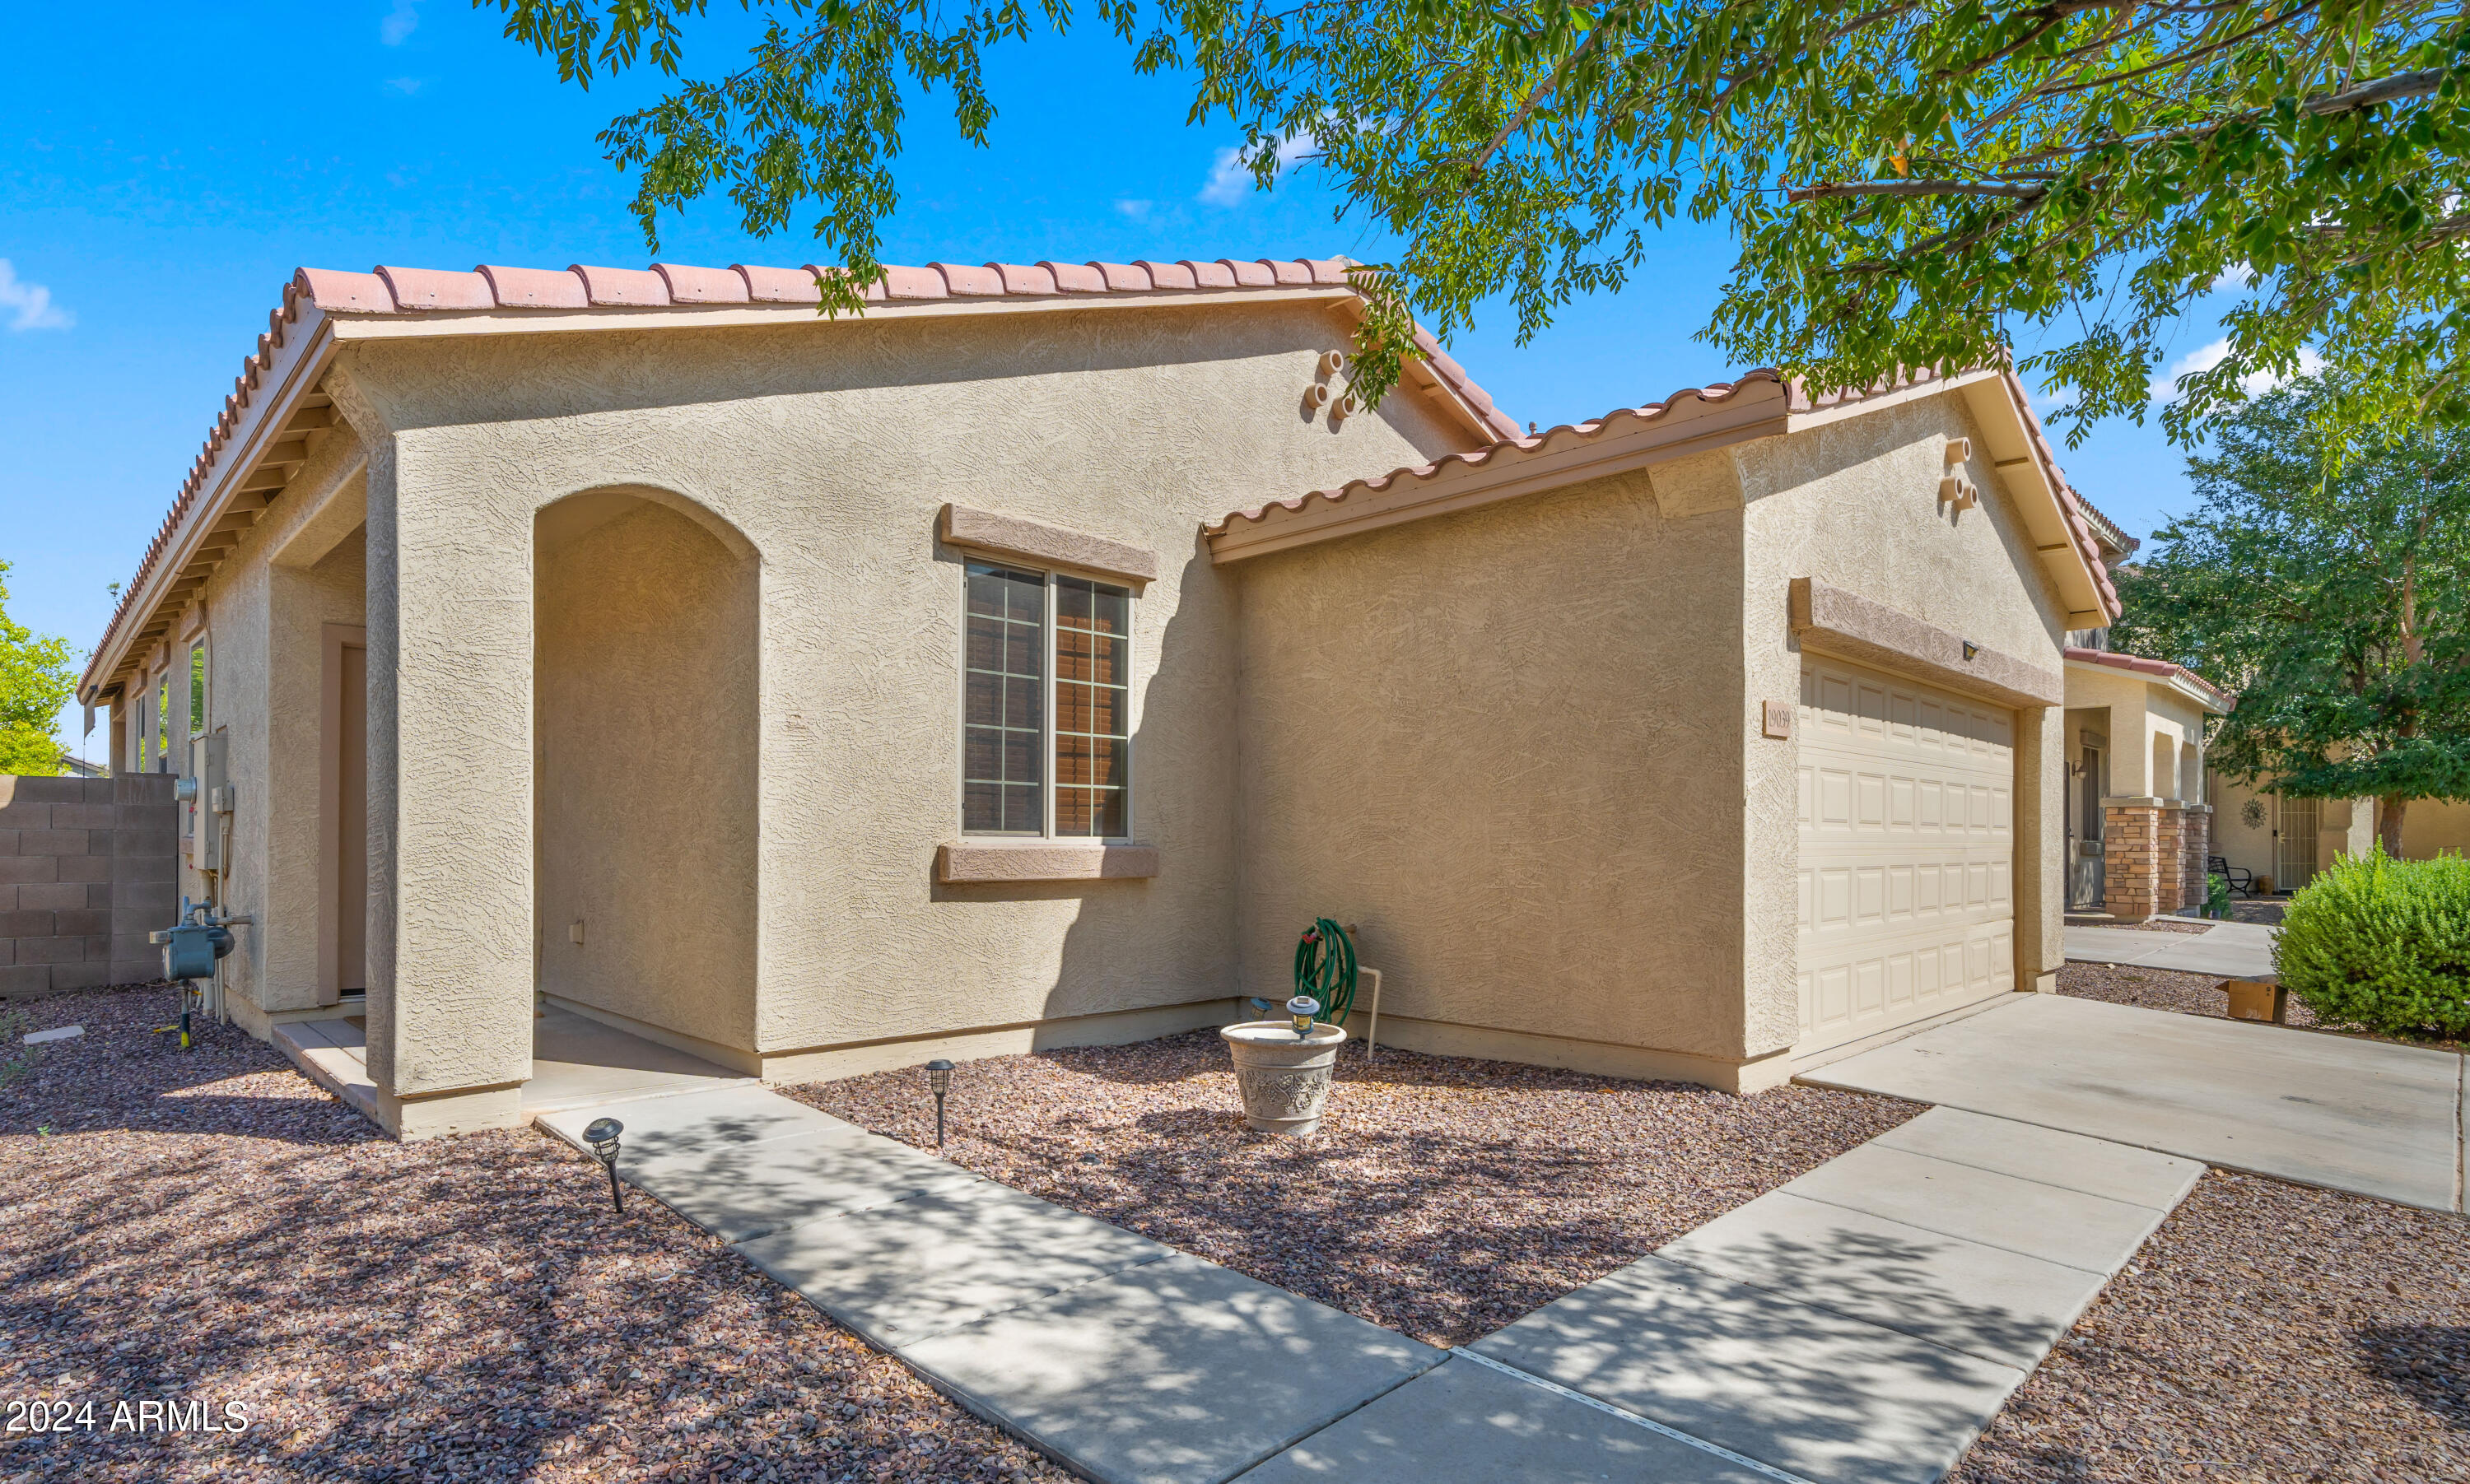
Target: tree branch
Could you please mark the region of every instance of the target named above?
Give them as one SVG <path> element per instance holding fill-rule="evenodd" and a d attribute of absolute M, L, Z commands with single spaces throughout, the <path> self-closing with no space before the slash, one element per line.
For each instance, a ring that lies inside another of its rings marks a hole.
<path fill-rule="evenodd" d="M 1821 198 L 1850 197 L 1983 197 L 2030 201 L 2047 195 L 2048 185 L 2022 185 L 1992 182 L 1974 182 L 1947 179 L 1851 182 L 1822 182 L 1814 186 L 1788 190 L 1786 200 L 1795 204 Z"/>

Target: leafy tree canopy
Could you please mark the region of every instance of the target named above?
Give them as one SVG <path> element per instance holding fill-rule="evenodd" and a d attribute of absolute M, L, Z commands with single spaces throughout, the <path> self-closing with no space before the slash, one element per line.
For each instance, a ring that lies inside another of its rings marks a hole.
<path fill-rule="evenodd" d="M 12 564 L 0 560 L 0 775 L 51 776 L 59 773 L 63 750 L 53 730 L 58 712 L 76 694 L 75 653 L 63 638 L 39 638 L 8 615 L 6 578 Z"/>
<path fill-rule="evenodd" d="M 1772 0 L 1096 0 L 1095 21 L 1137 45 L 1136 66 L 1193 77 L 1192 117 L 1242 128 L 1259 182 L 1274 178 L 1278 148 L 1309 135 L 1351 211 L 1397 236 L 1397 262 L 1363 278 L 1376 304 L 1360 339 L 1365 391 L 1393 383 L 1410 313 L 1445 336 L 1503 293 L 1530 336 L 1577 291 L 1621 288 L 1658 227 L 1680 217 L 1727 220 L 1742 250 L 1706 336 L 1738 361 L 1777 363 L 1832 388 L 1863 384 L 1903 366 L 1987 363 L 2022 333 L 2044 347 L 2022 363 L 2063 390 L 2071 440 L 2103 415 L 2143 416 L 2178 314 L 2225 278 L 2252 287 L 2226 317 L 2228 357 L 2187 382 L 2163 417 L 2178 436 L 2227 414 L 2247 385 L 2292 374 L 2310 345 L 2344 379 L 2339 428 L 2467 419 L 2470 23 L 2450 0 L 1879 0 L 1854 8 Z M 1068 0 L 740 0 L 762 22 L 758 41 L 723 70 L 687 75 L 689 31 L 708 0 L 478 0 L 575 83 L 646 64 L 677 81 L 657 104 L 613 120 L 600 143 L 636 180 L 635 213 L 655 247 L 661 215 L 724 190 L 757 236 L 806 224 L 846 272 L 826 283 L 827 312 L 851 310 L 874 273 L 909 93 L 944 91 L 963 137 L 983 144 L 995 113 L 981 72 L 989 49 L 1075 21 Z"/>
<path fill-rule="evenodd" d="M 2152 557 L 2116 574 L 2125 613 L 2111 631 L 2116 648 L 2181 661 L 2240 694 L 2213 742 L 2212 763 L 2220 771 L 2299 797 L 2380 799 L 2386 851 L 2398 856 L 2403 817 L 2412 799 L 2470 799 L 2470 430 L 2430 431 L 2363 446 L 2333 467 L 2318 427 L 2340 391 L 2311 380 L 2249 404 L 2216 432 L 2217 453 L 2189 460 L 2199 510 L 2155 533 Z"/>

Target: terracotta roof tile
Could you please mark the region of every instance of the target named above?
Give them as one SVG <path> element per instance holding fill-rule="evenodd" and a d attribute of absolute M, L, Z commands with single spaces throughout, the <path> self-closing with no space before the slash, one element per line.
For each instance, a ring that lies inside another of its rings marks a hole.
<path fill-rule="evenodd" d="M 566 271 L 482 265 L 476 271 L 487 281 L 499 308 L 585 309 L 591 305 L 583 280 L 572 271 Z"/>
<path fill-rule="evenodd" d="M 1049 295 L 1060 291 L 1055 271 L 1047 265 L 1025 266 L 994 263 L 985 266 L 998 274 L 1004 293 Z"/>
<path fill-rule="evenodd" d="M 385 282 L 398 312 L 444 310 L 484 310 L 499 307 L 489 281 L 479 273 L 380 266 L 373 271 Z"/>
<path fill-rule="evenodd" d="M 1000 268 L 989 266 L 956 265 L 940 263 L 928 265 L 943 276 L 948 292 L 955 295 L 987 296 L 999 296 L 1008 292 Z"/>
<path fill-rule="evenodd" d="M 741 265 L 733 265 L 733 269 L 744 280 L 752 302 L 820 304 L 821 290 L 816 274 L 809 269 Z"/>
<path fill-rule="evenodd" d="M 296 270 L 253 354 L 246 359 L 200 452 L 183 475 L 175 501 L 148 547 L 95 654 L 108 651 L 260 387 L 261 382 L 306 308 L 336 314 L 383 315 L 476 311 L 677 307 L 732 303 L 813 304 L 820 301 L 819 277 L 837 269 L 809 264 L 797 268 L 738 265 L 723 269 L 663 263 L 646 271 L 575 265 L 562 270 L 486 266 L 469 272 L 385 266 L 365 273 L 305 267 Z M 1344 286 L 1348 259 L 1270 259 L 1141 264 L 1065 264 L 894 267 L 863 294 L 868 302 L 944 298 L 956 293 L 1006 296 Z M 1518 428 L 1429 336 L 1418 336 L 1435 376 L 1499 437 L 1514 437 Z"/>
<path fill-rule="evenodd" d="M 654 264 L 653 269 L 666 284 L 673 304 L 741 304 L 751 302 L 751 291 L 746 279 L 734 269 L 670 264 Z"/>
<path fill-rule="evenodd" d="M 666 282 L 653 271 L 574 265 L 568 269 L 583 281 L 589 303 L 594 306 L 667 306 L 671 301 Z"/>

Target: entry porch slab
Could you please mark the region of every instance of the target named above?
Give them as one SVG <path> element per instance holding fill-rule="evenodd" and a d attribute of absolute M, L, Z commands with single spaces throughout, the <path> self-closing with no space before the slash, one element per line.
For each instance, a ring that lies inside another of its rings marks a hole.
<path fill-rule="evenodd" d="M 2464 1057 L 2451 1052 L 2047 995 L 2018 996 L 2008 1004 L 1806 1073 L 1798 1080 L 1948 1106 L 2171 1153 L 2209 1164 L 2441 1211 L 2460 1211 Z"/>

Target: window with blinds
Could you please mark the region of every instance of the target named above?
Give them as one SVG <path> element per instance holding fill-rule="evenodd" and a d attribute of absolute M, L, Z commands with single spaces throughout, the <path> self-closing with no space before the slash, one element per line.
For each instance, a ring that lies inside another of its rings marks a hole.
<path fill-rule="evenodd" d="M 1130 836 L 1130 591 L 1104 582 L 972 562 L 967 567 L 963 825 L 965 833 L 1086 838 L 1124 838 Z"/>

